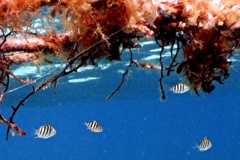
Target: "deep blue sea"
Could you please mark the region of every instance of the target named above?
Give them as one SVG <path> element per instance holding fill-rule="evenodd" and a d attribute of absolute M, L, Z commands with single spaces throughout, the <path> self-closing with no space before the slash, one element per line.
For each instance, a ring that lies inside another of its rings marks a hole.
<path fill-rule="evenodd" d="M 161 95 L 159 87 L 160 70 L 151 70 L 139 68 L 133 65 L 120 90 L 110 100 L 106 99 L 116 88 L 121 81 L 122 74 L 127 68 L 129 57 L 129 51 L 123 53 L 122 61 L 107 62 L 103 60 L 98 62 L 98 67 L 89 66 L 80 69 L 76 72 L 59 80 L 55 95 L 53 86 L 40 91 L 26 101 L 16 114 L 14 122 L 27 133 L 24 137 L 8 135 L 10 140 L 6 141 L 6 124 L 0 124 L 0 140 L 1 144 L 0 155 L 0 160 L 54 160 L 126 160 L 239 160 L 240 136 L 240 100 L 238 96 L 240 91 L 239 70 L 239 56 L 232 57 L 233 65 L 230 69 L 230 77 L 224 81 L 224 86 L 214 82 L 216 89 L 210 94 L 200 93 L 200 98 L 192 91 L 181 94 L 174 94 L 168 89 L 173 85 L 184 80 L 182 75 L 176 75 L 173 71 L 169 77 L 164 77 L 163 81 L 167 99 L 164 101 L 160 99 Z M 43 80 L 41 80 L 13 92 L 6 94 L 0 109 L 3 116 L 8 119 L 12 112 L 11 106 L 14 106 L 31 91 L 32 86 L 38 86 Z M 20 66 L 13 66 L 14 73 L 22 78 L 31 75 L 31 79 L 35 79 L 54 69 L 50 76 L 59 72 L 62 64 L 41 66 L 41 71 L 37 72 L 37 67 L 31 64 Z M 155 64 L 159 64 L 159 50 L 153 41 L 143 41 L 141 50 L 133 49 L 134 59 Z M 35 138 L 34 131 L 44 124 L 51 124 L 58 133 L 53 137 L 46 139 Z M 97 120 L 103 128 L 103 132 L 99 133 L 90 132 L 84 124 L 91 120 Z M 210 149 L 204 152 L 199 151 L 196 146 L 206 135 L 214 145 Z M 164 64 L 169 64 L 170 57 L 169 48 L 166 47 L 163 58 Z M 10 89 L 21 86 L 22 85 L 16 82 Z M 184 59 L 179 55 L 179 60 Z"/>

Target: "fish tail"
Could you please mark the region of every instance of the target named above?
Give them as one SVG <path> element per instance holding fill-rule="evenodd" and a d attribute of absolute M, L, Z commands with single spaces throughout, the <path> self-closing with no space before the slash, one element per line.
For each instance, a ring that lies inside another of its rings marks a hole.
<path fill-rule="evenodd" d="M 33 134 L 35 137 L 33 138 L 38 138 L 37 133 L 38 135 L 38 130 L 36 128 Z"/>
<path fill-rule="evenodd" d="M 38 134 L 38 130 L 36 129 L 35 128 L 34 134 L 37 135 Z"/>

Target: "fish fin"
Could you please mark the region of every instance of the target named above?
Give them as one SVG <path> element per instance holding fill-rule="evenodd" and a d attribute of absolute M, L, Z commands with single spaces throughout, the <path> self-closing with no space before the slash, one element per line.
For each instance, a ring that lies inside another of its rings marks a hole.
<path fill-rule="evenodd" d="M 36 129 L 35 128 L 34 135 L 37 135 L 38 134 L 38 130 Z"/>
<path fill-rule="evenodd" d="M 33 138 L 39 138 L 38 135 L 39 130 L 37 129 L 35 129 L 34 133 L 31 135 L 36 136 Z"/>

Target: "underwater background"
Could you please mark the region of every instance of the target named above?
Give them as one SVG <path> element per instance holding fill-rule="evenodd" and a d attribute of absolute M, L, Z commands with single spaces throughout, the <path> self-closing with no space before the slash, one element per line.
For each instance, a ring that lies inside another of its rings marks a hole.
<path fill-rule="evenodd" d="M 240 131 L 239 127 L 240 121 L 240 100 L 238 96 L 240 90 L 238 54 L 232 58 L 233 65 L 230 69 L 230 77 L 224 81 L 224 86 L 214 82 L 216 89 L 210 94 L 199 92 L 200 98 L 192 91 L 181 94 L 173 94 L 169 88 L 179 82 L 185 82 L 183 77 L 172 72 L 169 77 L 165 76 L 163 80 L 164 88 L 166 92 L 167 100 L 161 100 L 159 85 L 160 70 L 139 69 L 132 65 L 131 71 L 125 78 L 124 83 L 120 89 L 110 100 L 106 99 L 117 87 L 121 81 L 123 73 L 126 69 L 129 62 L 129 51 L 124 51 L 122 61 L 109 62 L 105 61 L 98 61 L 98 67 L 90 66 L 81 68 L 75 73 L 60 79 L 54 95 L 54 87 L 50 86 L 44 90 L 40 91 L 27 100 L 16 114 L 14 122 L 28 134 L 24 136 L 10 136 L 7 142 L 5 138 L 7 126 L 2 123 L 0 129 L 0 138 L 1 144 L 0 159 L 18 160 L 45 159 L 68 160 L 72 159 L 127 160 L 224 160 L 235 160 L 240 159 L 239 151 L 240 143 Z M 133 50 L 134 59 L 155 64 L 159 64 L 159 50 L 154 41 L 143 41 L 141 50 Z M 11 105 L 16 106 L 31 90 L 31 84 L 6 95 L 1 106 L 1 114 L 8 118 L 12 112 Z M 33 79 L 37 78 L 54 69 L 57 74 L 62 65 L 50 65 L 42 66 L 41 72 L 37 72 L 37 66 L 27 64 L 14 69 L 14 73 L 22 78 L 31 75 Z M 58 134 L 48 139 L 35 138 L 34 131 L 44 124 L 51 124 L 56 130 Z M 214 145 L 210 149 L 204 152 L 199 151 L 196 146 L 206 135 Z M 95 119 L 103 128 L 103 132 L 99 133 L 90 132 L 84 123 Z M 163 57 L 163 63 L 168 66 L 170 58 L 169 48 L 166 48 Z M 15 84 L 12 88 L 19 87 L 21 84 Z M 40 85 L 41 81 L 33 85 Z"/>

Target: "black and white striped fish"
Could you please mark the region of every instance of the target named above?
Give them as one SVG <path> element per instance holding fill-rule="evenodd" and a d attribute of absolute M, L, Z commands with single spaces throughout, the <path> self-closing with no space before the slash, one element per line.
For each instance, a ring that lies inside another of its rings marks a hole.
<path fill-rule="evenodd" d="M 103 130 L 103 128 L 99 125 L 97 121 L 93 120 L 89 122 L 86 122 L 85 124 L 90 131 L 93 132 L 102 132 Z"/>
<path fill-rule="evenodd" d="M 205 151 L 211 148 L 212 146 L 212 144 L 210 140 L 206 137 L 205 137 L 198 143 L 197 147 L 199 150 L 200 151 Z"/>
<path fill-rule="evenodd" d="M 52 126 L 48 125 L 43 125 L 45 126 L 40 126 L 40 128 L 39 129 L 35 131 L 35 134 L 38 136 L 35 138 L 40 138 L 45 139 L 49 138 L 55 135 L 56 133 L 56 131 Z"/>
<path fill-rule="evenodd" d="M 178 83 L 171 87 L 170 90 L 174 92 L 175 93 L 181 93 L 179 94 L 184 93 L 190 90 L 190 87 L 187 85 L 181 82 L 179 83 Z"/>

